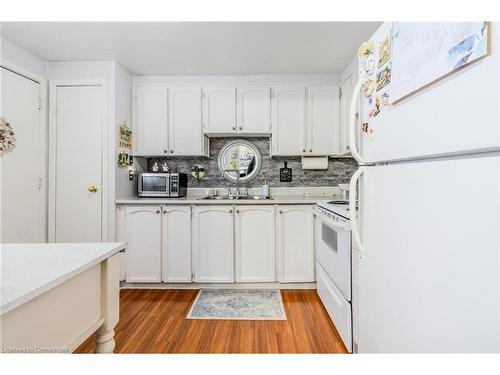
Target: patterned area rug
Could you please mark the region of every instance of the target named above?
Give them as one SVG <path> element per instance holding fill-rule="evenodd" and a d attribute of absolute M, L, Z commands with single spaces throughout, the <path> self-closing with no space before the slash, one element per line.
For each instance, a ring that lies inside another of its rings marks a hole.
<path fill-rule="evenodd" d="M 286 315 L 280 291 L 278 290 L 231 290 L 225 289 L 221 290 L 203 289 L 199 292 L 186 318 L 187 319 L 210 319 L 233 320 L 286 320 Z"/>

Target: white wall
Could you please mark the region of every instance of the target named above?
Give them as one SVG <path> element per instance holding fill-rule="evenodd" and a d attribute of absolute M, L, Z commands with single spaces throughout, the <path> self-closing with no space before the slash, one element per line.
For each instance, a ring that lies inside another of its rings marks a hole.
<path fill-rule="evenodd" d="M 4 38 L 0 38 L 0 55 L 2 64 L 6 63 L 18 67 L 23 70 L 33 73 L 41 77 L 46 77 L 47 71 L 47 62 L 41 58 Z"/>
<path fill-rule="evenodd" d="M 132 150 L 124 149 L 118 147 L 118 134 L 119 126 L 122 121 L 127 121 L 129 127 L 132 128 L 132 76 L 124 67 L 119 64 L 116 64 L 115 85 L 115 97 L 116 101 L 115 106 L 115 118 L 116 134 L 115 139 L 116 144 L 115 161 L 116 161 L 120 152 L 131 154 Z M 115 176 L 115 190 L 116 198 L 128 198 L 136 196 L 136 179 L 129 181 L 129 168 L 119 168 L 117 165 Z"/>

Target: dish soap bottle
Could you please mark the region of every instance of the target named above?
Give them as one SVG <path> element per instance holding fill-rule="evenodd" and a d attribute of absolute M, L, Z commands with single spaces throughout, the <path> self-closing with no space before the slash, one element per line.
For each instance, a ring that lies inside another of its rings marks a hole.
<path fill-rule="evenodd" d="M 267 180 L 265 180 L 265 182 L 262 186 L 262 195 L 267 198 L 269 197 L 269 185 L 267 184 Z"/>

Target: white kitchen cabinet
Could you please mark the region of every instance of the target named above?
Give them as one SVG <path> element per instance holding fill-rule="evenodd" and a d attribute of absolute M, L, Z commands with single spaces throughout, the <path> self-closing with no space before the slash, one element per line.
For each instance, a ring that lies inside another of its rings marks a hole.
<path fill-rule="evenodd" d="M 271 92 L 269 87 L 253 86 L 237 87 L 237 133 L 242 135 L 247 134 L 255 135 L 258 134 L 267 134 L 271 133 L 270 113 L 270 94 Z"/>
<path fill-rule="evenodd" d="M 279 282 L 311 282 L 315 280 L 314 265 L 313 224 L 313 210 L 312 206 L 306 205 L 279 205 L 277 209 L 276 222 L 278 259 L 280 260 L 278 268 Z"/>
<path fill-rule="evenodd" d="M 227 134 L 236 133 L 236 87 L 207 87 L 203 89 L 203 126 L 205 134 Z"/>
<path fill-rule="evenodd" d="M 341 84 L 340 109 L 340 154 L 345 155 L 350 153 L 349 136 L 349 117 L 351 101 L 354 89 L 357 82 L 358 76 L 358 72 L 354 72 Z M 357 129 L 359 129 L 359 107 L 355 112 L 355 119 L 358 124 Z M 359 106 L 359 99 L 356 105 Z"/>
<path fill-rule="evenodd" d="M 226 205 L 211 205 L 207 206 L 196 206 L 194 210 L 193 245 L 194 277 L 194 281 L 199 282 L 234 282 L 234 259 L 233 236 L 234 231 L 233 212 L 233 207 Z"/>
<path fill-rule="evenodd" d="M 340 127 L 339 123 L 340 119 L 339 108 L 339 88 L 336 86 L 310 86 L 307 92 L 307 136 L 306 155 L 338 155 L 340 151 Z"/>
<path fill-rule="evenodd" d="M 161 234 L 162 229 L 161 218 L 161 206 L 134 205 L 125 208 L 125 224 L 126 230 L 124 234 L 124 238 L 128 243 L 126 267 L 126 282 L 160 282 L 162 269 L 161 264 L 162 251 Z"/>
<path fill-rule="evenodd" d="M 285 87 L 273 87 L 272 92 L 271 112 L 272 132 L 272 149 L 271 151 L 273 156 L 286 156 L 301 155 L 306 153 L 306 87 L 283 86 Z"/>
<path fill-rule="evenodd" d="M 172 206 L 162 206 L 162 281 L 167 282 L 191 282 L 192 271 L 191 258 L 191 206 L 180 206 L 174 205 Z"/>
<path fill-rule="evenodd" d="M 235 206 L 235 252 L 236 282 L 272 282 L 276 281 L 275 248 L 275 214 L 273 206 L 255 205 Z"/>
<path fill-rule="evenodd" d="M 168 117 L 167 88 L 159 86 L 140 86 L 135 88 L 134 115 L 134 122 L 133 126 L 134 132 L 134 153 L 137 155 L 155 155 L 166 154 L 168 146 L 168 136 L 167 129 Z"/>
<path fill-rule="evenodd" d="M 168 89 L 169 114 L 168 131 L 168 142 L 169 146 L 168 151 L 170 155 L 179 156 L 190 156 L 203 155 L 208 156 L 208 148 L 202 129 L 202 97 L 201 88 L 193 87 L 173 87 Z"/>

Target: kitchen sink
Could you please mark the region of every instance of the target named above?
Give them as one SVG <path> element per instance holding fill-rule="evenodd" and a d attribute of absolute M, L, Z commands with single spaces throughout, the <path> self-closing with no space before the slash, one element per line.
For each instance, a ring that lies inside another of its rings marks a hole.
<path fill-rule="evenodd" d="M 198 199 L 203 200 L 272 200 L 273 198 L 263 196 L 259 196 L 257 195 L 255 196 L 208 196 L 200 198 Z"/>

